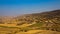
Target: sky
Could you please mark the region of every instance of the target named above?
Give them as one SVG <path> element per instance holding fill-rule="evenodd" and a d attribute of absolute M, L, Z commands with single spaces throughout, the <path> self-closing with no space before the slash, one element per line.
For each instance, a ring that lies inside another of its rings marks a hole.
<path fill-rule="evenodd" d="M 37 13 L 47 11 L 55 10 L 60 9 L 60 0 L 0 0 L 0 17 L 1 15 L 4 16 L 13 16 L 25 14 Z"/>

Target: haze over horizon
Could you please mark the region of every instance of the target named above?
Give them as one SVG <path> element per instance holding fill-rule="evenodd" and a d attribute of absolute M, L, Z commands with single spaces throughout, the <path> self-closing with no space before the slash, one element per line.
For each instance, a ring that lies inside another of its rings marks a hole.
<path fill-rule="evenodd" d="M 0 15 L 4 16 L 8 15 L 6 16 L 13 16 L 25 14 L 37 13 L 46 11 L 50 11 L 60 9 L 60 0 L 0 0 Z"/>

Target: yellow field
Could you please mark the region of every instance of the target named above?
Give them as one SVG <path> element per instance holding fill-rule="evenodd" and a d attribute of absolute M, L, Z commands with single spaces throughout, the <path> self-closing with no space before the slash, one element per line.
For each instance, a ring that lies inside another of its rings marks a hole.
<path fill-rule="evenodd" d="M 20 32 L 16 34 L 60 34 L 60 32 L 53 31 L 45 30 L 31 30 L 27 32 Z"/>
<path fill-rule="evenodd" d="M 60 32 L 47 30 L 30 30 L 26 32 L 22 31 L 20 31 L 20 28 L 25 27 L 32 25 L 33 24 L 24 24 L 20 26 L 16 26 L 16 24 L 0 24 L 0 34 L 60 34 Z"/>

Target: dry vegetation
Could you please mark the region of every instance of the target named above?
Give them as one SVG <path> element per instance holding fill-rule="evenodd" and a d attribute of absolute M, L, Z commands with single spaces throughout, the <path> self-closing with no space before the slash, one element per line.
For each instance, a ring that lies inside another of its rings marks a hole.
<path fill-rule="evenodd" d="M 7 17 L 1 16 L 0 17 L 0 34 L 60 34 L 60 10 L 57 10 L 49 12 L 38 13 L 25 15 L 21 16 L 13 17 L 9 17 L 5 16 Z"/>

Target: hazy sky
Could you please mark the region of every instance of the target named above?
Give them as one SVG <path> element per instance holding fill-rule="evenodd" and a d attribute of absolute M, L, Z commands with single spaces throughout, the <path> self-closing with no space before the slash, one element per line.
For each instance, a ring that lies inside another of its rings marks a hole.
<path fill-rule="evenodd" d="M 25 14 L 36 13 L 37 11 L 37 13 L 45 11 L 53 10 L 58 9 L 60 9 L 60 0 L 0 0 L 0 15 L 16 15 Z"/>

